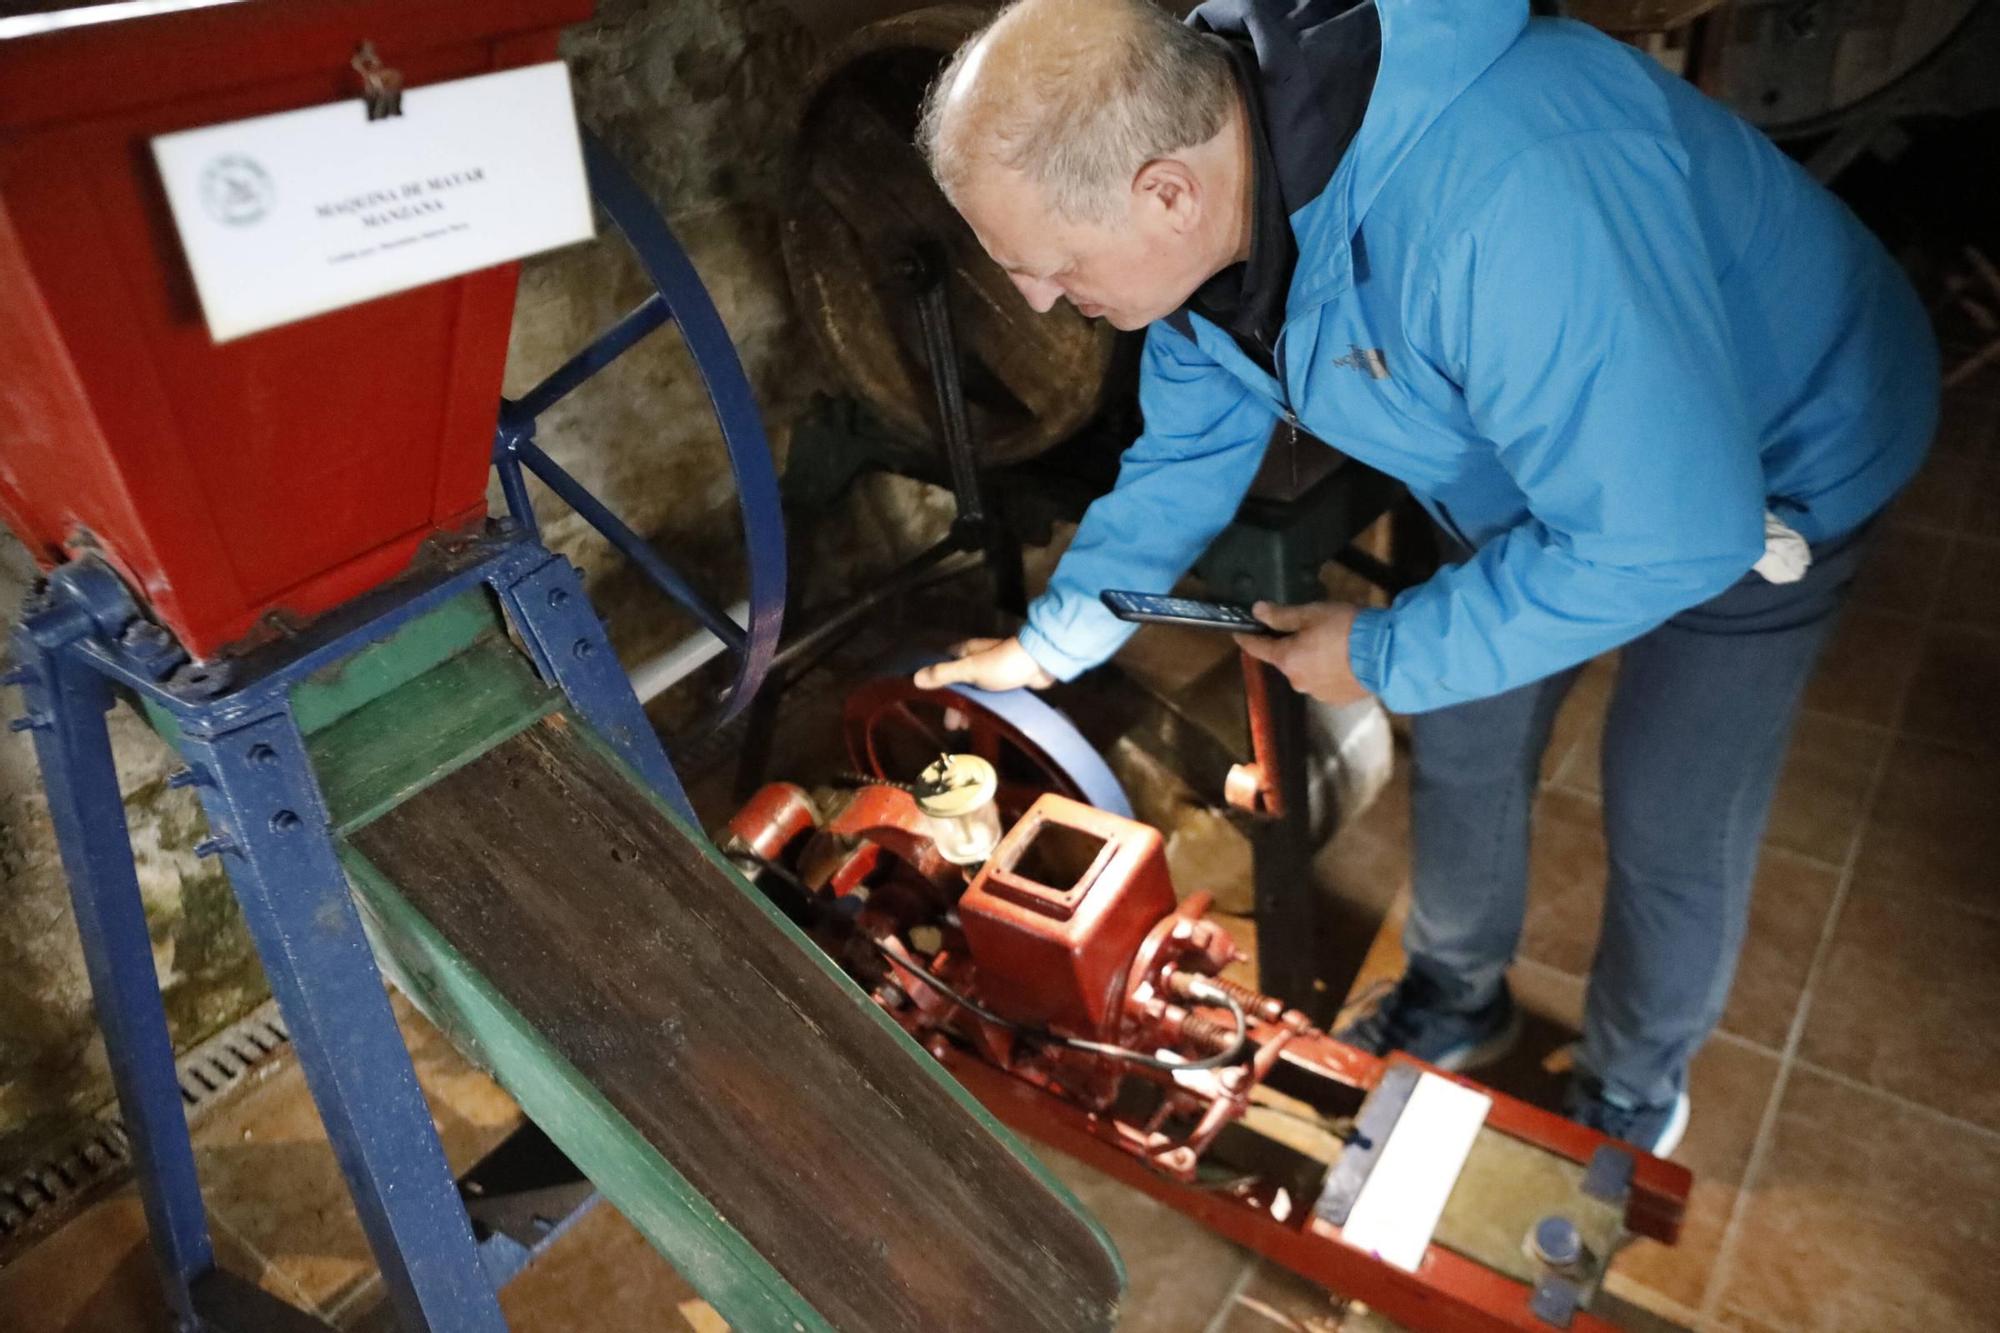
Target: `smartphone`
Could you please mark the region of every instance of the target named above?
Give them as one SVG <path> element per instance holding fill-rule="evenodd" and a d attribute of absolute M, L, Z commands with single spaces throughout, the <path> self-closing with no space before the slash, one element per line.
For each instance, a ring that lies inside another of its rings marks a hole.
<path fill-rule="evenodd" d="M 1171 596 L 1119 590 L 1103 590 L 1099 599 L 1118 618 L 1132 622 L 1169 624 L 1187 627 L 1278 637 L 1282 633 L 1258 621 L 1247 607 L 1240 604 L 1209 602 Z"/>

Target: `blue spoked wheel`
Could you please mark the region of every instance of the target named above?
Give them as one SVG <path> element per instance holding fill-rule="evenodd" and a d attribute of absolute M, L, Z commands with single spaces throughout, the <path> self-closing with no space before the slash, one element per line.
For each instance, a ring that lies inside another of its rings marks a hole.
<path fill-rule="evenodd" d="M 531 533 L 537 529 L 523 474 L 532 473 L 612 543 L 651 582 L 721 640 L 735 660 L 735 675 L 725 704 L 712 723 L 719 726 L 746 707 L 770 669 L 779 643 L 785 598 L 786 553 L 778 477 L 751 388 L 725 328 L 689 259 L 648 197 L 592 134 L 583 134 L 583 150 L 592 196 L 634 253 L 656 290 L 522 397 L 502 402 L 494 459 L 513 519 Z M 542 414 L 651 333 L 670 322 L 679 329 L 706 388 L 724 440 L 736 484 L 749 570 L 748 625 L 740 625 L 545 453 L 535 442 L 536 423 Z"/>

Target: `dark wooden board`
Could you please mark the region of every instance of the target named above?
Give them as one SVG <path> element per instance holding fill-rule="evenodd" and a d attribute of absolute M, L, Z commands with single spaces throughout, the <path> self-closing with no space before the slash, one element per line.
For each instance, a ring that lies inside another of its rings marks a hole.
<path fill-rule="evenodd" d="M 1042 1172 L 999 1139 L 967 1098 L 801 938 L 782 926 L 718 860 L 675 824 L 561 715 L 531 727 L 350 835 L 350 841 L 419 914 L 834 1328 L 862 1333 L 1111 1329 L 1123 1278 L 1104 1236 Z"/>

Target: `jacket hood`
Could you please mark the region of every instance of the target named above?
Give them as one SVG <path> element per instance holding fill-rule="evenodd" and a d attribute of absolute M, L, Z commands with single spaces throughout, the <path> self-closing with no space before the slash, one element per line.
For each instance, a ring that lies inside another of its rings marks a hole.
<path fill-rule="evenodd" d="M 1249 41 L 1257 57 L 1275 155 L 1300 253 L 1315 259 L 1297 267 L 1287 304 L 1294 315 L 1340 294 L 1352 281 L 1351 238 L 1389 177 L 1439 116 L 1520 36 L 1529 18 L 1526 0 L 1243 0 L 1207 0 L 1187 20 L 1195 28 Z M 1361 128 L 1337 163 L 1327 161 L 1335 149 L 1321 97 L 1329 79 L 1354 77 L 1350 58 L 1362 27 L 1379 25 L 1379 63 Z"/>

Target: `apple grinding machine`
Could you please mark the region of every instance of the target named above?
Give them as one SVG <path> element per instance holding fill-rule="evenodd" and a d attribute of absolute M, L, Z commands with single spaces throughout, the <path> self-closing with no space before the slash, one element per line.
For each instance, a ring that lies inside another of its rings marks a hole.
<path fill-rule="evenodd" d="M 1135 820 L 1100 757 L 1040 700 L 871 682 L 846 704 L 851 774 L 766 786 L 709 842 L 571 564 L 541 544 L 525 477 L 533 475 L 728 646 L 737 670 L 725 712 L 749 703 L 779 644 L 786 564 L 777 483 L 747 380 L 694 270 L 648 199 L 587 132 L 581 146 L 591 194 L 655 290 L 530 392 L 500 397 L 518 269 L 504 263 L 219 344 L 208 336 L 147 142 L 175 131 L 346 101 L 424 87 L 554 60 L 560 28 L 590 17 L 591 0 L 236 0 L 0 37 L 0 514 L 44 568 L 12 634 L 10 673 L 43 774 L 163 1289 L 179 1328 L 262 1332 L 326 1327 L 215 1263 L 104 715 L 127 700 L 180 752 L 211 829 L 197 851 L 225 865 L 398 1318 L 407 1329 L 501 1330 L 496 1290 L 541 1244 L 478 1223 L 444 1156 L 382 983 L 390 977 L 736 1328 L 755 1331 L 1099 1330 L 1115 1326 L 1125 1273 L 1105 1234 L 1004 1126 L 1036 1136 L 1405 1327 L 1450 1330 L 1607 1328 L 1586 1306 L 1627 1235 L 1674 1239 L 1690 1184 L 1686 1171 L 1448 1074 L 1343 1047 L 1286 1002 L 1223 975 L 1238 946 L 1168 875 L 1159 833 Z M 746 538 L 750 615 L 741 628 L 539 448 L 537 420 L 621 352 L 671 324 L 694 356 L 734 465 Z M 506 512 L 486 508 L 495 472 Z"/>

